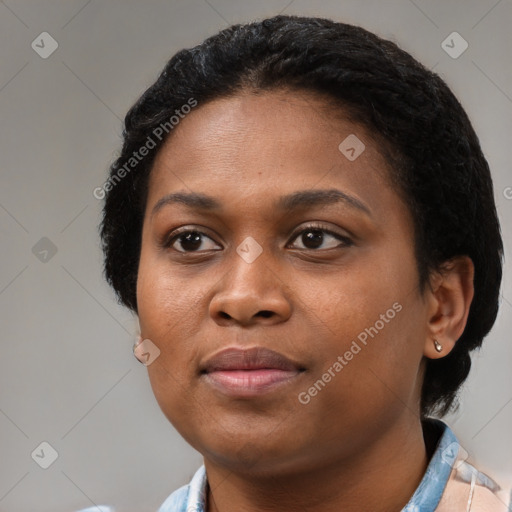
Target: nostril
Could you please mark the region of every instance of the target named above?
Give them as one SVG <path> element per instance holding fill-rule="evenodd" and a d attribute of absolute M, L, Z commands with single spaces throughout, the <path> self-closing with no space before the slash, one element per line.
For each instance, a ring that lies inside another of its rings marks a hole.
<path fill-rule="evenodd" d="M 260 312 L 257 314 L 266 318 L 270 317 L 272 314 L 272 312 L 267 310 L 265 310 Z"/>

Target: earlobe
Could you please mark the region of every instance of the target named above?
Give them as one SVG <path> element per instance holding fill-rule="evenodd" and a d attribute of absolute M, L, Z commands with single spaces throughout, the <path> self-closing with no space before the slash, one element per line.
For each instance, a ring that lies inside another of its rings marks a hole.
<path fill-rule="evenodd" d="M 472 260 L 467 256 L 461 256 L 452 259 L 443 264 L 442 268 L 431 277 L 429 296 L 431 306 L 428 313 L 427 337 L 424 349 L 424 356 L 431 359 L 438 359 L 449 354 L 464 331 L 474 293 L 474 266 Z"/>

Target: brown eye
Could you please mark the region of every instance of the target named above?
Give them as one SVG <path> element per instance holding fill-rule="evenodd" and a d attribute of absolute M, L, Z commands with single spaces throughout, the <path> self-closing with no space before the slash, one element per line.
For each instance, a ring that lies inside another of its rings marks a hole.
<path fill-rule="evenodd" d="M 172 248 L 182 253 L 193 252 L 198 252 L 206 250 L 213 250 L 217 246 L 210 237 L 208 237 L 205 233 L 195 230 L 184 230 L 170 238 L 165 244 L 165 248 Z M 211 244 L 205 244 L 203 238 L 204 236 L 213 243 Z M 208 247 L 208 245 L 212 245 L 215 247 Z M 177 246 L 181 246 L 181 249 L 178 249 Z"/>
<path fill-rule="evenodd" d="M 308 249 L 312 250 L 317 249 L 329 249 L 353 245 L 351 240 L 347 237 L 336 233 L 330 230 L 320 226 L 308 226 L 297 234 L 293 240 L 298 240 L 302 243 L 303 247 L 299 247 L 299 249 Z"/>

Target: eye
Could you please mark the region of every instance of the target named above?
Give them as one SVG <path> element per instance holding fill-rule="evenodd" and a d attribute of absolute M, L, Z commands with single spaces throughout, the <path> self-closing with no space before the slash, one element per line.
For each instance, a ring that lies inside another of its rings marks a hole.
<path fill-rule="evenodd" d="M 353 243 L 348 237 L 337 233 L 321 225 L 309 225 L 294 235 L 293 241 L 294 240 L 299 238 L 304 247 L 299 247 L 299 249 L 317 249 L 319 248 L 328 249 L 351 246 Z M 322 247 L 323 243 L 327 241 L 327 246 Z"/>
<path fill-rule="evenodd" d="M 347 236 L 337 233 L 322 225 L 312 224 L 294 234 L 292 240 L 300 239 L 303 246 L 297 249 L 311 250 L 318 249 L 328 249 L 351 246 L 353 243 Z M 196 229 L 182 229 L 172 234 L 168 239 L 163 241 L 162 246 L 165 248 L 171 248 L 181 253 L 204 252 L 202 251 L 215 250 L 219 246 L 207 235 L 203 232 Z"/>
<path fill-rule="evenodd" d="M 204 247 L 203 242 L 204 242 L 203 237 L 205 237 L 212 242 L 214 241 L 201 231 L 187 229 L 189 230 L 182 230 L 171 237 L 162 245 L 166 248 L 172 248 L 182 253 L 193 252 L 198 252 L 206 250 L 214 250 L 216 247 Z M 183 250 L 176 249 L 174 246 L 179 244 Z M 209 245 L 218 246 L 218 245 L 214 243 Z"/>

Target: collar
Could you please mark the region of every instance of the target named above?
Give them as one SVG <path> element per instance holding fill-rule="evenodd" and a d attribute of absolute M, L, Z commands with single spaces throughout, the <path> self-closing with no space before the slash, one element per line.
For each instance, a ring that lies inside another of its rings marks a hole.
<path fill-rule="evenodd" d="M 410 500 L 401 512 L 434 512 L 437 508 L 449 479 L 452 469 L 460 450 L 460 445 L 454 433 L 444 422 L 429 417 L 424 422 L 437 429 L 440 435 L 436 448 L 425 473 L 419 485 Z M 196 472 L 188 485 L 184 486 L 171 495 L 157 512 L 205 512 L 208 483 L 204 464 Z"/>
<path fill-rule="evenodd" d="M 436 427 L 442 432 L 426 471 L 419 485 L 411 498 L 407 504 L 402 510 L 402 512 L 434 512 L 437 508 L 449 479 L 452 468 L 460 449 L 460 445 L 453 431 L 445 423 L 436 419 L 430 418 L 423 421 L 431 426 Z"/>

